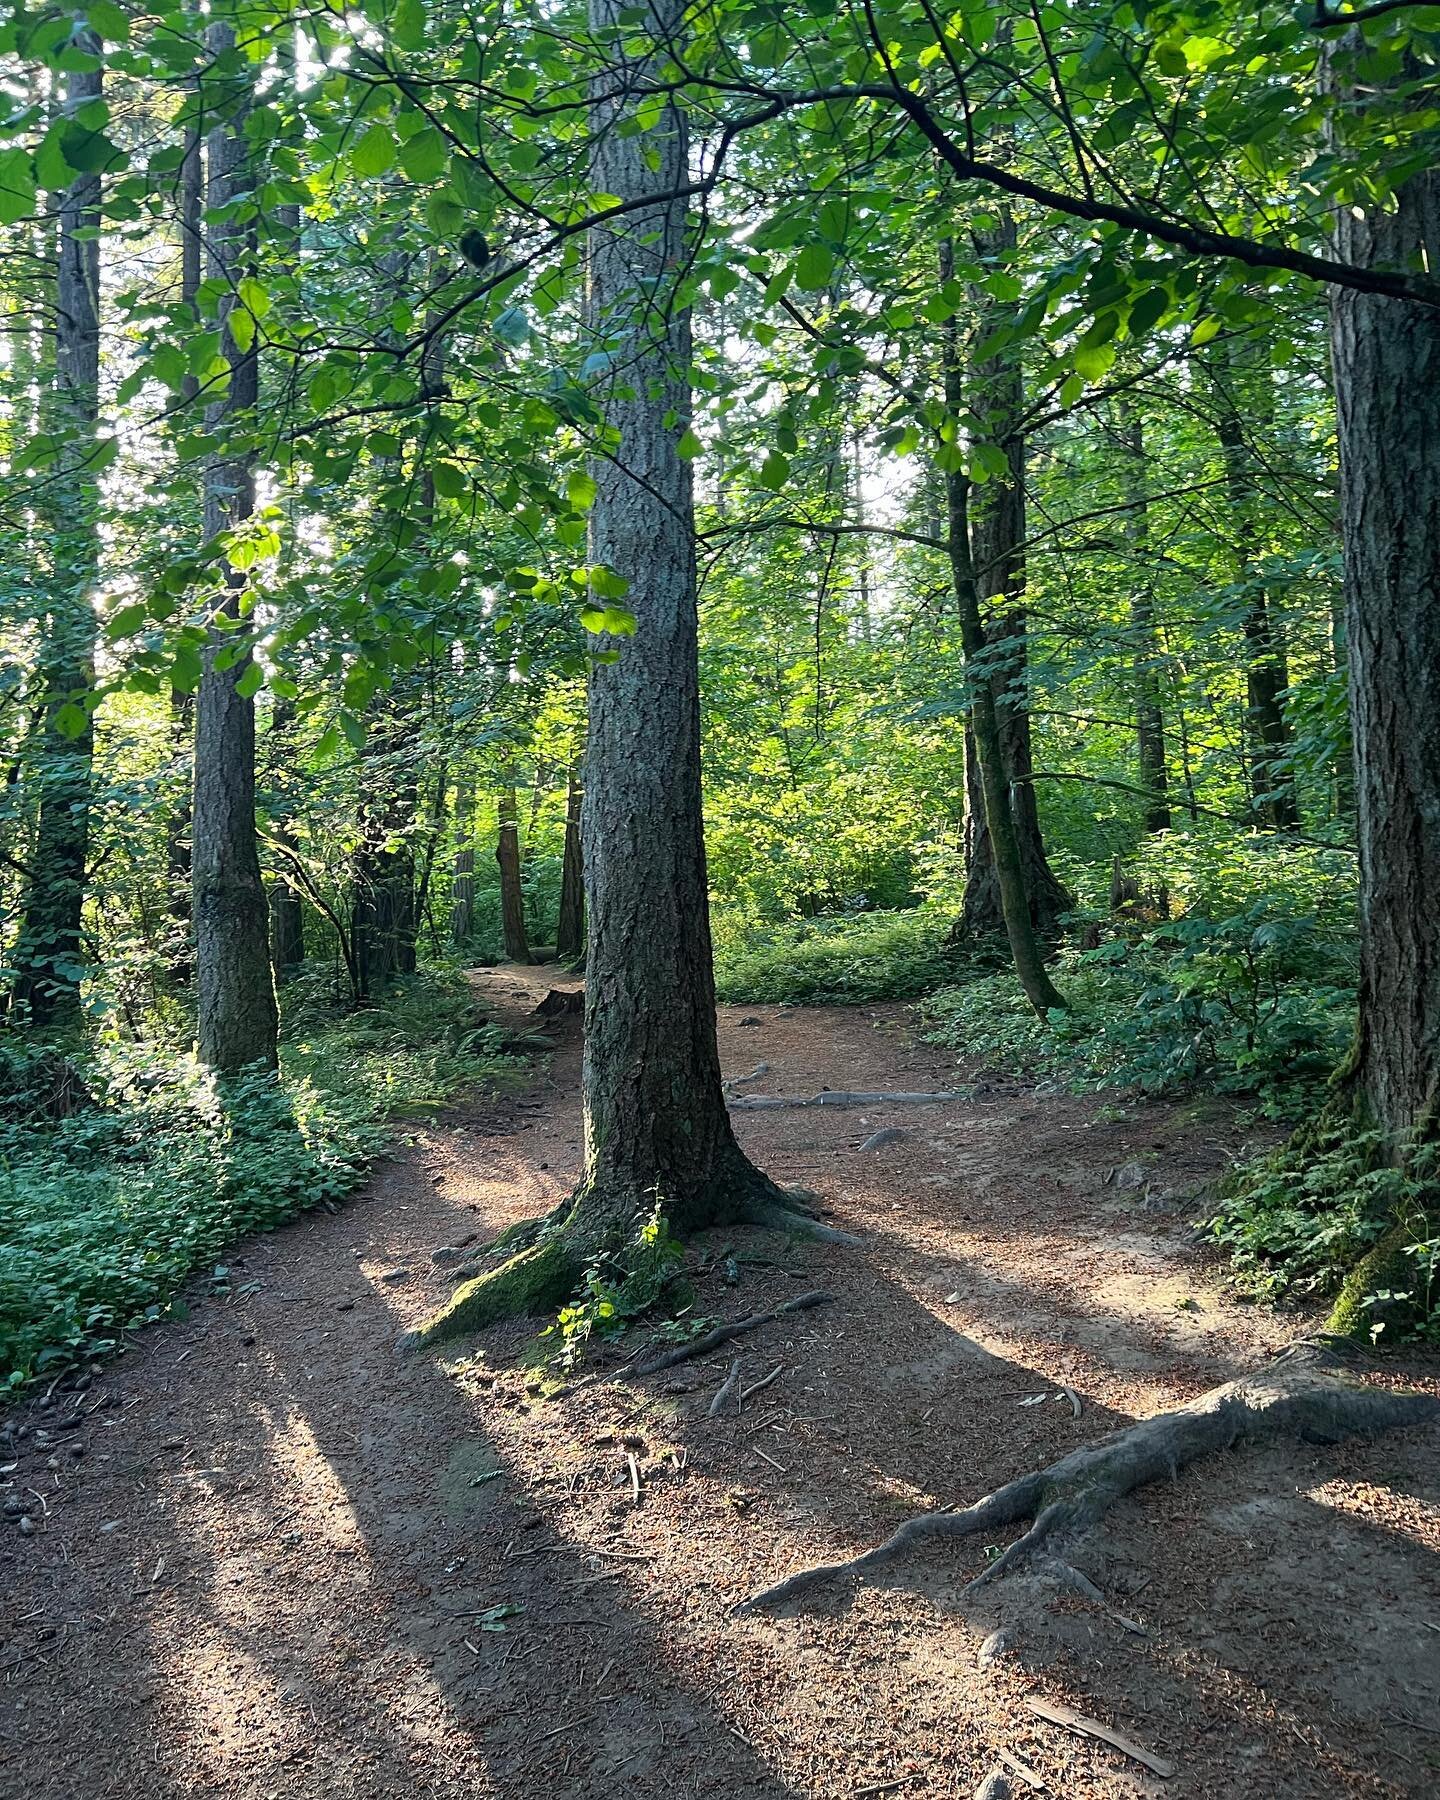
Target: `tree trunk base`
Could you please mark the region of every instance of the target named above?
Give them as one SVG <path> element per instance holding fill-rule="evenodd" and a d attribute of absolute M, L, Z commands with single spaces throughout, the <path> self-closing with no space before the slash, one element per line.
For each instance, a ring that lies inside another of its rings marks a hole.
<path fill-rule="evenodd" d="M 968 1537 L 1027 1522 L 1029 1528 L 967 1586 L 972 1593 L 1012 1569 L 1063 1534 L 1078 1534 L 1096 1525 L 1125 1494 L 1162 1477 L 1174 1478 L 1186 1464 L 1240 1442 L 1293 1438 L 1312 1443 L 1336 1443 L 1353 1434 L 1372 1433 L 1440 1419 L 1440 1400 L 1427 1395 L 1394 1393 L 1365 1386 L 1347 1371 L 1348 1356 L 1332 1343 L 1300 1341 L 1264 1369 L 1221 1385 L 1184 1407 L 1117 1431 L 1005 1486 L 964 1510 L 920 1515 L 900 1527 L 888 1541 L 850 1560 L 804 1569 L 742 1603 L 741 1610 L 769 1609 L 838 1580 L 855 1583 L 931 1539 Z"/>

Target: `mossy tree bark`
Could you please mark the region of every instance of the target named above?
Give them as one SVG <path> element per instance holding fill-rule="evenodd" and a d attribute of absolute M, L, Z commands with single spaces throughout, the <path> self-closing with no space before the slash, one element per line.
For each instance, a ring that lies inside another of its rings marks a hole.
<path fill-rule="evenodd" d="M 238 688 L 251 659 L 243 654 L 225 667 L 220 654 L 234 652 L 235 631 L 213 631 L 195 707 L 192 876 L 195 933 L 198 1049 L 203 1062 L 222 1073 L 258 1063 L 276 1066 L 278 1017 L 270 958 L 267 907 L 259 860 L 255 813 L 255 702 Z M 211 103 L 224 119 L 210 134 L 207 153 L 208 206 L 211 216 L 208 273 L 223 290 L 218 313 L 231 377 L 226 394 L 206 411 L 208 432 L 243 431 L 257 404 L 259 366 L 255 344 L 242 348 L 230 328 L 237 285 L 254 258 L 254 225 L 223 216 L 234 196 L 248 190 L 246 121 L 251 66 L 236 55 L 233 29 L 217 22 L 206 31 L 216 92 Z M 214 457 L 206 470 L 205 531 L 211 541 L 249 520 L 255 505 L 253 457 L 243 450 Z M 240 618 L 245 576 L 228 568 L 216 611 L 233 620 Z"/>
<path fill-rule="evenodd" d="M 82 933 L 92 789 L 95 620 L 92 601 L 98 558 L 97 481 L 92 469 L 99 400 L 100 217 L 101 175 L 79 174 L 59 197 L 54 382 L 45 407 L 61 443 L 58 478 L 50 515 L 53 547 L 40 670 L 45 709 L 39 769 L 39 811 L 20 926 L 11 956 L 16 972 L 12 995 L 32 1026 L 63 1026 L 78 1015 L 84 961 Z M 71 111 L 101 97 L 103 73 L 98 69 L 73 72 L 66 79 L 66 108 Z M 83 31 L 79 47 L 99 51 L 98 40 Z"/>

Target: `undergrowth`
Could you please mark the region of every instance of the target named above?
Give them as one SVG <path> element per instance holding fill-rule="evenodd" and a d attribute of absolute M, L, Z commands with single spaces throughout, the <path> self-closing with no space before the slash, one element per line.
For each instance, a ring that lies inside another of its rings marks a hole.
<path fill-rule="evenodd" d="M 0 1385 L 13 1386 L 115 1348 L 124 1333 L 162 1316 L 191 1272 L 214 1262 L 241 1233 L 271 1228 L 355 1188 L 398 1121 L 436 1107 L 461 1086 L 503 1078 L 517 1063 L 499 1052 L 499 1030 L 480 1021 L 463 982 L 421 976 L 389 995 L 383 1007 L 344 1016 L 303 991 L 283 1048 L 281 1077 L 253 1071 L 219 1082 L 188 1056 L 155 1044 L 114 1042 L 72 1059 L 87 1096 L 66 1118 L 47 1117 L 36 1101 L 49 1088 L 28 1073 L 52 1054 L 0 1038 Z M 224 1288 L 230 1281 L 222 1265 L 211 1281 Z"/>
<path fill-rule="evenodd" d="M 944 945 L 952 919 L 940 910 L 918 909 L 908 911 L 835 915 L 777 925 L 758 924 L 738 916 L 716 918 L 716 996 L 726 1002 L 854 1003 L 875 1000 L 917 998 L 956 978 L 964 963 Z"/>
<path fill-rule="evenodd" d="M 1095 949 L 1062 951 L 1052 970 L 1071 1010 L 1037 1018 L 1008 968 L 942 989 L 925 999 L 926 1039 L 1016 1073 L 1054 1081 L 1075 1091 L 1126 1085 L 1154 1095 L 1210 1090 L 1253 1095 L 1261 1111 L 1275 1118 L 1300 1116 L 1341 1059 L 1353 1028 L 1354 995 L 1348 943 L 1323 939 L 1312 919 L 1279 916 L 1263 901 L 1223 919 L 1185 918 L 1115 936 Z"/>

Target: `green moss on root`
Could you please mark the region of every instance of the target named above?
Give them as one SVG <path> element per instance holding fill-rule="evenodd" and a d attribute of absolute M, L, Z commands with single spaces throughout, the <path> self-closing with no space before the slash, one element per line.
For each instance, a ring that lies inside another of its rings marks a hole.
<path fill-rule="evenodd" d="M 1327 1321 L 1326 1331 L 1338 1337 L 1368 1340 L 1377 1325 L 1384 1325 L 1386 1342 L 1420 1324 L 1425 1319 L 1425 1308 L 1413 1293 L 1417 1272 L 1414 1258 L 1408 1254 L 1409 1248 L 1424 1237 L 1424 1230 L 1413 1217 L 1405 1217 L 1394 1223 L 1348 1273 Z M 1371 1306 L 1365 1303 L 1376 1294 L 1396 1294 L 1402 1298 L 1382 1300 Z"/>
<path fill-rule="evenodd" d="M 545 1313 L 559 1306 L 575 1289 L 583 1273 L 582 1263 L 560 1235 L 554 1235 L 508 1259 L 496 1268 L 460 1286 L 449 1301 L 418 1328 L 401 1336 L 399 1347 L 405 1350 L 419 1349 L 481 1330 L 504 1319 Z"/>

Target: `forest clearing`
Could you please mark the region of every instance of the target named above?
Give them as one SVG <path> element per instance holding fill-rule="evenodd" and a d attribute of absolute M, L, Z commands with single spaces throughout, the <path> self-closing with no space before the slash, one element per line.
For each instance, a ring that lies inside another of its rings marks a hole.
<path fill-rule="evenodd" d="M 1440 113 L 1434 4 L 1343 0 L 802 0 L 176 0 L 10 0 L 0 13 L 0 1784 L 34 1795 L 772 1794 L 1421 1796 L 1440 1781 Z"/>

